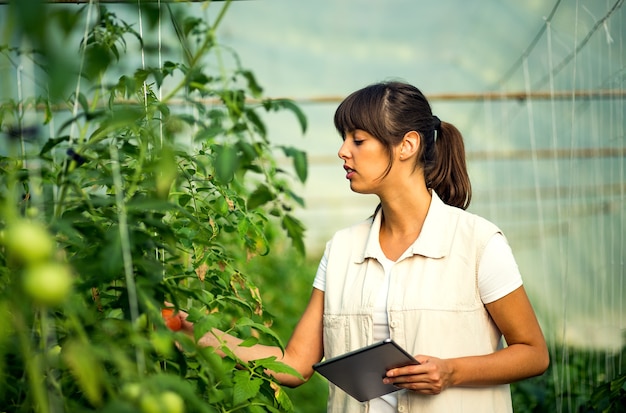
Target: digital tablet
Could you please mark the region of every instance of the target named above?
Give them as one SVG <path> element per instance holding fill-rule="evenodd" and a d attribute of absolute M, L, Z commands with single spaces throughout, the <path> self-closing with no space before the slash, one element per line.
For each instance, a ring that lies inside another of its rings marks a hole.
<path fill-rule="evenodd" d="M 313 368 L 331 382 L 356 399 L 362 402 L 373 399 L 400 389 L 391 384 L 384 384 L 383 379 L 389 369 L 414 364 L 419 364 L 416 359 L 391 339 L 382 341 L 315 364 Z"/>

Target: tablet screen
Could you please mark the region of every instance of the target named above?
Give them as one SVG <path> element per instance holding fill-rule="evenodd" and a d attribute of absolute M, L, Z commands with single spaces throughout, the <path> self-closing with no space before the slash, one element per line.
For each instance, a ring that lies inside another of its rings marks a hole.
<path fill-rule="evenodd" d="M 327 379 L 359 401 L 366 401 L 401 389 L 391 384 L 384 384 L 382 380 L 385 376 L 387 370 L 411 364 L 419 364 L 412 356 L 391 339 L 382 341 L 359 349 L 315 364 L 313 368 Z"/>

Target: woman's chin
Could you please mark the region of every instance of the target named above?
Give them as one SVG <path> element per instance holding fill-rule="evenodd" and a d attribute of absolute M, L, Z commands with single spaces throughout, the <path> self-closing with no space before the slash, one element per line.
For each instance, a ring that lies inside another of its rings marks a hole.
<path fill-rule="evenodd" d="M 360 194 L 371 194 L 372 192 L 367 190 L 366 188 L 359 187 L 358 185 L 354 185 L 351 181 L 350 186 L 350 190 L 351 188 L 352 192 Z"/>

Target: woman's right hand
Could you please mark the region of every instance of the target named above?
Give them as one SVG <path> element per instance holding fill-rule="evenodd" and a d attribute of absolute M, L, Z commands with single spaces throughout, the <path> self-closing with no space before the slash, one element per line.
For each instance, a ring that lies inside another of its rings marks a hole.
<path fill-rule="evenodd" d="M 181 310 L 177 311 L 172 303 L 165 302 L 165 307 L 161 311 L 162 316 L 168 328 L 173 331 L 182 331 L 188 334 L 193 334 L 193 323 L 187 321 L 188 314 Z"/>
<path fill-rule="evenodd" d="M 222 349 L 226 348 L 244 363 L 255 360 L 272 357 L 296 370 L 302 376 L 300 377 L 287 373 L 267 372 L 272 375 L 282 384 L 291 387 L 298 386 L 307 380 L 314 372 L 312 365 L 320 361 L 323 356 L 323 323 L 324 293 L 314 288 L 309 302 L 288 343 L 284 350 L 277 346 L 265 345 L 258 343 L 252 346 L 241 346 L 243 340 L 218 329 L 212 329 L 197 340 L 197 345 L 203 347 L 214 347 L 217 354 L 224 356 Z M 194 324 L 186 320 L 188 315 L 184 310 L 176 312 L 173 304 L 165 302 L 165 306 L 172 309 L 172 317 L 178 318 L 174 323 L 180 322 L 180 330 L 192 337 L 194 336 Z"/>
<path fill-rule="evenodd" d="M 188 314 L 184 311 L 180 310 L 176 311 L 174 305 L 168 302 L 165 302 L 165 307 L 160 311 L 168 328 L 173 331 L 180 331 L 191 337 L 194 337 L 194 324 L 187 320 Z M 218 330 L 214 329 L 213 331 L 207 333 L 197 341 L 197 345 L 204 347 L 219 347 L 221 343 L 220 343 L 215 334 L 218 333 L 226 334 Z"/>

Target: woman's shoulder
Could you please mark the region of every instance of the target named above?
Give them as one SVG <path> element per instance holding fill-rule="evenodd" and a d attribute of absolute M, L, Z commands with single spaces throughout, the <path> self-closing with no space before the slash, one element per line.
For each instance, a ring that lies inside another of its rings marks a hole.
<path fill-rule="evenodd" d="M 352 224 L 346 227 L 342 228 L 338 230 L 334 233 L 333 238 L 358 235 L 363 234 L 368 234 L 372 224 L 374 217 L 372 214 L 372 216 Z"/>
<path fill-rule="evenodd" d="M 472 211 L 464 210 L 460 208 L 448 205 L 445 206 L 446 213 L 450 215 L 451 220 L 457 220 L 457 225 L 461 225 L 464 227 L 472 230 L 477 235 L 482 235 L 484 237 L 489 238 L 493 235 L 502 232 L 498 225 L 489 219 Z"/>

